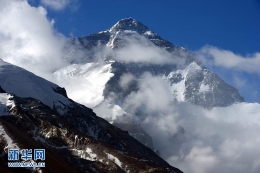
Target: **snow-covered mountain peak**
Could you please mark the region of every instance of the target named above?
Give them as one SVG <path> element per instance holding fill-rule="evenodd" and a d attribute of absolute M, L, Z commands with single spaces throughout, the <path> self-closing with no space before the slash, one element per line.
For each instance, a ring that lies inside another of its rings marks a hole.
<path fill-rule="evenodd" d="M 153 51 L 153 48 L 160 49 L 167 52 L 165 57 L 169 55 L 171 61 L 180 58 L 180 61 L 176 61 L 176 64 L 154 64 L 152 65 L 148 63 L 140 64 L 134 62 L 130 64 L 127 60 L 125 63 L 120 63 L 117 59 L 113 57 L 113 54 L 105 56 L 116 60 L 112 63 L 111 67 L 113 75 L 106 83 L 103 93 L 104 98 L 109 97 L 111 93 L 116 93 L 120 96 L 118 102 L 122 102 L 120 94 L 124 96 L 132 92 L 130 91 L 123 93 L 126 91 L 120 89 L 120 86 L 118 82 L 120 78 L 125 73 L 129 73 L 138 78 L 145 72 L 148 72 L 154 75 L 165 75 L 170 83 L 174 97 L 178 101 L 183 101 L 209 108 L 220 106 L 228 106 L 236 101 L 240 102 L 244 101 L 235 88 L 227 84 L 215 74 L 205 68 L 192 52 L 190 52 L 184 48 L 177 46 L 170 42 L 162 38 L 140 22 L 132 18 L 120 19 L 113 27 L 108 30 L 92 34 L 85 37 L 75 38 L 72 43 L 73 44 L 78 43 L 80 51 L 86 51 L 86 56 L 94 56 L 95 54 L 89 54 L 92 50 L 96 50 L 96 47 L 104 47 L 116 50 L 132 48 L 133 43 L 142 45 L 147 44 L 144 49 L 148 48 Z M 141 59 L 145 57 L 147 51 L 142 51 L 142 53 L 139 53 Z M 117 58 L 120 59 L 128 54 L 125 52 Z M 79 61 L 71 56 L 72 62 Z M 164 56 L 160 52 L 158 56 L 164 58 Z M 139 47 L 138 48 L 135 52 L 139 52 Z M 139 88 L 133 87 L 133 88 L 137 89 Z"/>
<path fill-rule="evenodd" d="M 106 45 L 107 47 L 114 48 L 123 47 L 125 44 L 125 37 L 130 38 L 139 38 L 140 40 L 140 36 L 143 36 L 149 39 L 157 40 L 161 40 L 160 36 L 152 31 L 146 26 L 140 22 L 132 18 L 126 18 L 120 20 L 108 30 L 97 33 L 100 35 L 109 35 L 109 39 L 107 44 Z"/>
<path fill-rule="evenodd" d="M 68 41 L 68 48 L 72 43 L 79 51 L 86 50 L 91 52 L 91 50 L 95 50 L 96 47 L 100 47 L 104 46 L 113 49 L 122 48 L 126 46 L 128 41 L 132 38 L 135 40 L 143 40 L 147 39 L 147 41 L 152 43 L 157 46 L 171 52 L 177 51 L 183 54 L 184 50 L 179 48 L 179 47 L 174 45 L 168 41 L 163 39 L 157 34 L 151 30 L 146 26 L 140 22 L 132 18 L 120 19 L 115 25 L 110 28 L 106 30 L 95 33 L 90 34 L 90 35 L 72 39 Z M 89 56 L 93 56 L 89 54 L 81 58 L 73 59 L 75 52 L 74 47 L 72 52 L 70 47 L 68 55 L 72 58 L 67 58 L 69 63 L 81 63 L 86 61 L 84 57 Z"/>
<path fill-rule="evenodd" d="M 197 63 L 193 61 L 194 62 L 190 63 L 186 69 L 191 72 L 197 71 L 202 69 Z"/>
<path fill-rule="evenodd" d="M 108 30 L 111 32 L 115 32 L 121 30 L 130 30 L 137 31 L 139 33 L 143 33 L 150 29 L 148 27 L 144 25 L 140 22 L 132 18 L 125 18 L 120 20 Z"/>
<path fill-rule="evenodd" d="M 200 66 L 195 62 L 191 62 L 187 67 L 183 69 L 179 69 L 170 73 L 166 78 L 170 83 L 173 96 L 174 100 L 181 102 L 185 101 L 193 104 L 202 106 L 206 108 L 221 107 L 225 107 L 230 105 L 236 102 L 243 102 L 244 98 L 240 96 L 237 89 L 229 85 L 225 82 L 218 76 L 207 69 Z"/>

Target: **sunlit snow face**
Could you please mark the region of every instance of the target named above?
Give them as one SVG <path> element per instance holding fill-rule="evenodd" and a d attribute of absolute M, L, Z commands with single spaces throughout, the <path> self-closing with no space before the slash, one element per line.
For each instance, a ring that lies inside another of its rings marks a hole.
<path fill-rule="evenodd" d="M 103 96 L 103 91 L 107 82 L 113 75 L 114 74 L 110 72 L 111 70 L 111 64 L 93 63 L 88 63 L 83 65 L 79 64 L 73 64 L 63 68 L 59 70 L 54 73 L 55 79 L 60 85 L 65 86 L 69 97 L 78 102 L 92 108 L 99 104 L 99 103 L 103 101 L 104 97 Z"/>

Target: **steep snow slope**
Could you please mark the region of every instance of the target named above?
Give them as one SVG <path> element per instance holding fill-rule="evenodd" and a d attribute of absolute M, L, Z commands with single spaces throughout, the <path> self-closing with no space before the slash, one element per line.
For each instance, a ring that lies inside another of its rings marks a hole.
<path fill-rule="evenodd" d="M 196 62 L 191 62 L 184 70 L 180 69 L 176 71 L 171 72 L 165 79 L 170 82 L 172 93 L 175 101 L 181 102 L 185 101 L 190 103 L 208 108 L 211 108 L 221 106 L 225 107 L 230 105 L 234 103 L 243 101 L 243 97 L 241 97 L 236 89 L 226 83 L 220 78 L 215 74 L 209 71 L 208 69 L 200 67 Z"/>
<path fill-rule="evenodd" d="M 30 97 L 38 99 L 46 105 L 53 109 L 53 105 L 58 102 L 62 102 L 64 104 L 70 104 L 70 101 L 64 96 L 54 91 L 55 90 L 60 90 L 58 85 L 55 84 L 45 80 L 21 68 L 8 63 L 0 59 L 0 81 L 1 81 L 0 85 L 2 89 L 9 93 L 12 93 L 18 96 L 23 97 Z"/>
<path fill-rule="evenodd" d="M 76 101 L 89 107 L 93 107 L 99 104 L 104 99 L 103 95 L 103 91 L 108 80 L 114 75 L 111 71 L 111 63 L 87 63 L 85 64 L 72 64 L 59 70 L 54 73 L 58 83 L 62 86 L 66 86 L 66 89 L 68 92 L 69 97 Z"/>

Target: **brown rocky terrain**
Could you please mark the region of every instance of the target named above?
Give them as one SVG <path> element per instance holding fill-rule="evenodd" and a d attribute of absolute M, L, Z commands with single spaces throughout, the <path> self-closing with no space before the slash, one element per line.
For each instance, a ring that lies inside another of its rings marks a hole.
<path fill-rule="evenodd" d="M 15 107 L 11 108 L 10 115 L 2 116 L 0 118 L 1 125 L 5 130 L 9 137 L 21 148 L 44 148 L 46 151 L 46 168 L 41 168 L 42 172 L 171 172 L 180 173 L 181 171 L 171 166 L 157 155 L 153 151 L 142 144 L 129 135 L 127 131 L 123 131 L 105 121 L 94 114 L 91 109 L 74 102 L 68 110 L 66 114 L 61 115 L 56 111 L 51 109 L 38 100 L 31 98 L 23 98 L 13 95 L 10 99 L 15 103 Z M 1 153 L 0 162 L 2 170 L 12 172 L 31 172 L 24 168 L 17 168 L 7 169 L 7 160 L 6 141 L 1 137 Z"/>

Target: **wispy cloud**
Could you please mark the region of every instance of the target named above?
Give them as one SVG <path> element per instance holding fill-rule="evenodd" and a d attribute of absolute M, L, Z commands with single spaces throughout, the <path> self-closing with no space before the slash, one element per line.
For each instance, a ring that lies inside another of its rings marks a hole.
<path fill-rule="evenodd" d="M 172 55 L 168 52 L 162 49 L 161 49 L 153 44 L 147 39 L 143 36 L 137 34 L 133 36 L 126 36 L 118 37 L 123 40 L 122 43 L 126 45 L 125 46 L 117 50 L 115 50 L 114 55 L 115 59 L 126 63 L 148 63 L 157 64 L 176 63 L 172 57 Z"/>
<path fill-rule="evenodd" d="M 260 75 L 260 70 L 259 66 L 260 62 L 260 52 L 255 53 L 250 55 L 244 56 L 233 53 L 232 51 L 226 50 L 211 46 L 205 46 L 198 51 L 197 50 L 197 55 L 204 64 L 222 67 L 230 69 L 240 70 L 249 73 L 255 73 L 259 75 Z"/>
<path fill-rule="evenodd" d="M 127 32 L 122 32 L 116 33 L 117 37 L 111 41 L 114 45 L 115 46 L 119 45 L 119 49 L 113 49 L 110 53 L 112 58 L 120 62 L 127 63 L 144 63 L 161 65 L 168 64 L 172 64 L 183 67 L 186 61 L 185 56 L 184 54 L 182 58 L 180 55 L 172 53 L 155 45 L 150 40 L 143 36 L 133 32 L 134 31 L 125 31 Z"/>
<path fill-rule="evenodd" d="M 240 78 L 239 76 L 235 75 L 233 78 L 235 85 L 237 88 L 245 87 L 247 82 L 246 79 Z"/>
<path fill-rule="evenodd" d="M 73 3 L 77 2 L 77 0 L 41 0 L 42 5 L 43 5 L 47 7 L 51 8 L 55 10 L 62 10 L 64 9 Z"/>

